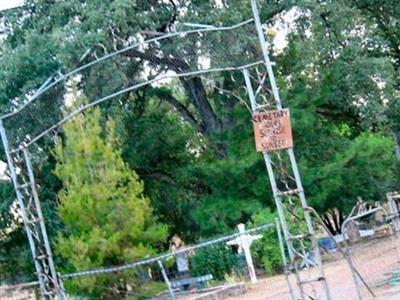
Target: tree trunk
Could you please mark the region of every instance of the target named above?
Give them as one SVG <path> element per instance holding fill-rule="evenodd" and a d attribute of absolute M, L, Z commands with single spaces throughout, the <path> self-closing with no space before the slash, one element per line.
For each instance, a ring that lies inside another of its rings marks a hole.
<path fill-rule="evenodd" d="M 217 132 L 221 130 L 221 124 L 219 120 L 215 114 L 208 99 L 206 91 L 202 82 L 201 78 L 197 77 L 192 77 L 188 78 L 181 78 L 180 80 L 183 85 L 185 92 L 189 99 L 191 99 L 194 106 L 200 117 L 200 125 L 202 132 L 206 135 Z"/>
<path fill-rule="evenodd" d="M 206 90 L 200 77 L 196 76 L 190 77 L 180 77 L 180 81 L 183 85 L 186 94 L 193 104 L 200 118 L 200 131 L 202 134 L 209 135 L 221 130 L 221 123 L 214 112 L 207 96 Z M 189 65 L 183 60 L 174 58 L 154 55 L 153 53 L 142 52 L 136 49 L 131 49 L 123 54 L 129 57 L 139 58 L 144 61 L 148 61 L 151 65 L 156 66 L 162 65 L 175 72 L 178 74 L 184 73 L 190 69 Z"/>

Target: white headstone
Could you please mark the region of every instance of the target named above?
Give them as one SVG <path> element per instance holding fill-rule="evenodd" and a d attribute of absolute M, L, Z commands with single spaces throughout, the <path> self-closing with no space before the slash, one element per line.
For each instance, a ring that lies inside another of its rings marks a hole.
<path fill-rule="evenodd" d="M 239 233 L 243 233 L 241 235 L 236 238 L 232 240 L 227 242 L 227 245 L 238 245 L 239 247 L 239 253 L 243 252 L 244 253 L 251 281 L 253 284 L 257 283 L 257 279 L 255 270 L 251 254 L 250 248 L 253 241 L 257 240 L 262 238 L 262 235 L 255 235 L 253 236 L 248 234 L 244 234 L 245 230 L 245 225 L 243 224 L 238 224 Z"/>
<path fill-rule="evenodd" d="M 179 253 L 177 254 L 176 255 L 176 259 L 178 272 L 183 273 L 187 272 L 189 271 L 189 267 L 188 260 L 186 254 L 187 253 Z"/>
<path fill-rule="evenodd" d="M 177 266 L 178 271 L 180 274 L 189 272 L 189 264 L 187 254 L 187 252 L 180 252 L 175 255 Z M 172 252 L 176 252 L 185 248 L 185 244 L 181 238 L 177 235 L 176 234 L 171 238 L 170 243 L 170 249 Z"/>

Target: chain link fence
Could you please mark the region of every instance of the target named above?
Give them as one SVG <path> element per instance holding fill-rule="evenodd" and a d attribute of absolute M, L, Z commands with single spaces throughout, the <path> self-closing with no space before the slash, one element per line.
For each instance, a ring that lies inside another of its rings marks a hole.
<path fill-rule="evenodd" d="M 399 213 L 390 213 L 386 205 L 384 205 L 356 219 L 347 226 L 343 233 L 348 237 L 348 254 L 351 259 L 354 266 L 362 276 L 364 284 L 358 278 L 357 283 L 359 294 L 362 299 L 398 299 L 400 294 L 400 244 L 399 233 L 396 229 L 396 223 L 399 219 Z"/>
<path fill-rule="evenodd" d="M 287 258 L 283 257 L 279 243 L 277 228 L 276 224 L 266 224 L 242 232 L 230 234 L 194 245 L 183 245 L 179 239 L 172 243 L 177 243 L 168 253 L 122 266 L 103 268 L 62 275 L 67 290 L 72 292 L 69 296 L 74 299 L 79 296 L 79 290 L 85 291 L 87 299 L 98 299 L 100 294 L 116 299 L 149 299 L 158 300 L 171 299 L 194 300 L 217 299 L 240 300 L 286 300 L 301 299 L 298 289 L 296 276 L 291 266 L 286 264 Z M 341 247 L 337 245 L 321 225 L 318 231 L 319 246 L 324 264 L 325 274 L 333 299 L 398 299 L 400 291 L 400 240 L 397 233 L 393 228 L 393 219 L 386 215 L 383 222 L 376 220 L 376 214 L 371 214 L 357 220 L 357 227 L 352 225 L 343 231 L 343 238 L 335 236 Z M 37 295 L 35 283 L 0 289 L 0 298 L 13 300 L 34 299 Z M 252 280 L 245 254 L 234 241 L 249 235 L 256 238 L 250 247 L 256 281 Z M 311 252 L 303 262 L 303 267 L 299 273 L 302 281 L 316 277 L 319 271 L 312 265 L 313 257 Z M 321 283 L 317 281 L 305 287 L 306 299 L 319 299 Z"/>
<path fill-rule="evenodd" d="M 276 225 L 272 223 L 263 225 L 213 239 L 194 245 L 186 245 L 178 238 L 173 238 L 171 244 L 171 251 L 165 254 L 121 266 L 102 268 L 62 275 L 66 289 L 70 292 L 69 297 L 73 298 L 81 296 L 79 291 L 83 291 L 87 299 L 96 299 L 107 297 L 111 299 L 188 299 L 290 299 L 290 294 L 283 273 L 284 265 L 279 247 Z M 35 298 L 35 287 L 27 285 L 22 288 L 11 287 L 6 290 L 2 290 L 2 299 L 18 300 Z M 243 241 L 248 241 L 251 257 L 250 262 L 246 254 L 246 247 Z"/>
<path fill-rule="evenodd" d="M 35 265 L 40 260 L 44 262 L 37 267 L 47 274 L 49 270 L 47 262 L 49 255 L 44 246 L 48 238 L 44 236 L 45 230 L 40 230 L 46 222 L 39 213 L 40 209 L 39 200 L 32 196 L 33 179 L 27 177 L 21 149 L 30 148 L 33 162 L 36 163 L 44 153 L 44 147 L 50 144 L 36 142 L 43 137 L 54 139 L 49 133 L 58 129 L 65 122 L 85 109 L 110 99 L 123 100 L 130 96 L 129 92 L 166 79 L 176 78 L 186 93 L 195 93 L 187 96 L 196 98 L 198 91 L 206 93 L 200 75 L 213 72 L 230 71 L 262 64 L 262 57 L 253 19 L 251 19 L 233 26 L 212 27 L 172 33 L 152 38 L 146 35 L 138 34 L 120 49 L 110 54 L 105 48 L 99 59 L 98 50 L 88 53 L 75 70 L 63 75 L 64 70 L 59 70 L 37 89 L 21 91 L 21 96 L 10 100 L 14 108 L 2 117 L 2 136 L 9 164 L 15 164 L 14 184 L 19 193 L 19 206 L 27 209 L 25 224 L 32 237 L 31 248 L 36 248 Z M 41 284 L 51 287 L 57 280 L 43 282 L 40 276 Z M 131 276 L 129 271 L 117 270 L 123 273 L 128 273 L 127 277 Z M 81 100 L 74 102 L 78 96 L 85 96 Z M 107 278 L 99 280 L 107 282 Z M 105 77 L 104 74 L 113 74 Z"/>
<path fill-rule="evenodd" d="M 307 249 L 312 249 L 309 235 L 299 238 L 296 242 L 295 265 L 287 265 L 289 253 L 283 248 L 282 238 L 271 228 L 279 228 L 274 224 L 268 224 L 242 232 L 228 235 L 192 246 L 176 245 L 172 252 L 126 265 L 85 271 L 61 275 L 71 297 L 78 297 L 81 290 L 91 299 L 106 298 L 113 299 L 180 299 L 184 300 L 233 299 L 253 300 L 262 299 L 298 299 L 305 295 L 309 299 L 319 299 L 323 285 L 316 266 L 315 255 Z M 130 46 L 99 58 L 90 54 L 84 64 L 66 75 L 58 72 L 36 91 L 24 91 L 24 97 L 10 100 L 19 108 L 2 117 L 3 123 L 8 136 L 10 149 L 18 166 L 18 149 L 35 144 L 38 140 L 84 109 L 107 100 L 129 96 L 128 92 L 170 77 L 178 78 L 184 89 L 190 91 L 204 73 L 241 69 L 256 66 L 262 63 L 262 57 L 253 19 L 234 26 L 202 29 L 175 33 L 146 40 L 139 36 Z M 336 243 L 323 227 L 319 228 L 318 237 L 326 277 L 333 299 L 368 299 L 374 297 L 392 297 L 400 281 L 398 238 L 391 225 L 362 220 L 360 227 L 355 229 L 359 237 L 347 244 L 346 240 L 351 234 L 344 231 L 343 248 Z M 272 165 L 279 175 L 280 182 L 278 189 L 290 192 L 285 194 L 286 214 L 290 214 L 288 226 L 293 237 L 306 232 L 299 221 L 304 219 L 304 210 L 298 212 L 298 197 L 289 193 L 297 190 L 296 179 L 285 171 L 289 163 L 277 155 L 277 163 Z M 36 283 L 0 289 L 0 299 L 33 299 L 37 297 Z M 71 110 L 76 93 L 85 95 L 88 99 Z M 250 248 L 250 257 L 245 247 L 243 237 L 256 236 Z M 299 294 L 297 287 L 300 280 L 309 283 Z M 264 94 L 257 88 L 255 96 Z M 28 205 L 33 202 L 27 192 Z M 294 268 L 300 268 L 298 275 L 294 274 Z M 265 81 L 265 77 L 260 76 L 259 81 Z M 179 37 L 180 43 L 175 42 L 175 37 Z"/>
<path fill-rule="evenodd" d="M 198 75 L 213 72 L 233 70 L 262 64 L 261 52 L 253 20 L 251 19 L 242 23 L 228 27 L 213 27 L 173 33 L 145 40 L 149 37 L 139 35 L 124 48 L 109 54 L 105 51 L 104 55 L 100 58 L 93 54 L 88 56 L 81 66 L 66 74 L 58 72 L 51 77 L 37 91 L 24 91 L 24 95 L 19 98 L 9 100 L 18 108 L 1 117 L 8 136 L 10 149 L 15 150 L 24 144 L 28 145 L 32 144 L 52 130 L 57 128 L 68 119 L 69 114 L 77 115 L 85 108 L 110 99 L 118 99 L 129 96 L 129 92 L 167 78 L 178 78 L 188 93 L 200 84 Z M 74 107 L 73 114 L 69 107 L 73 104 L 74 97 L 78 91 L 87 98 L 87 103 L 80 103 L 81 107 Z M 103 74 L 113 74 L 108 77 Z"/>

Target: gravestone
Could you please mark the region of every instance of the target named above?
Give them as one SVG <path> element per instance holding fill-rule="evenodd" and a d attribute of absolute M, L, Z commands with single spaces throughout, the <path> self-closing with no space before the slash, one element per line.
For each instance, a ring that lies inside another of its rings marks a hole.
<path fill-rule="evenodd" d="M 354 243 L 360 241 L 361 238 L 358 226 L 356 222 L 352 221 L 350 221 L 346 227 L 346 233 L 348 238 L 351 243 Z"/>
<path fill-rule="evenodd" d="M 189 263 L 187 255 L 187 252 L 180 252 L 175 255 L 179 279 L 180 278 L 184 278 L 189 276 L 190 271 L 189 267 Z M 170 243 L 170 249 L 172 252 L 176 252 L 184 249 L 185 248 L 185 244 L 181 238 L 177 235 L 175 235 L 171 238 Z"/>
<path fill-rule="evenodd" d="M 257 279 L 255 270 L 252 258 L 250 249 L 251 245 L 254 241 L 262 238 L 262 235 L 255 235 L 253 236 L 248 234 L 244 234 L 245 232 L 245 226 L 244 224 L 240 224 L 238 225 L 239 233 L 243 233 L 241 235 L 236 238 L 232 240 L 227 242 L 227 245 L 237 245 L 239 248 L 239 254 L 243 251 L 248 269 L 249 274 L 251 281 L 253 284 L 257 283 Z"/>

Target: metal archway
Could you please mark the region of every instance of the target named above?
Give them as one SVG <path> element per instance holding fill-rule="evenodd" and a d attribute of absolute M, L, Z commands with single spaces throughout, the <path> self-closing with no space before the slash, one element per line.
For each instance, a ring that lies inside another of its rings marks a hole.
<path fill-rule="evenodd" d="M 138 40 L 135 44 L 91 62 L 57 78 L 51 78 L 28 100 L 22 102 L 18 109 L 0 117 L 0 132 L 7 159 L 10 174 L 14 187 L 33 257 L 41 293 L 42 299 L 66 299 L 61 277 L 56 270 L 41 208 L 32 166 L 29 148 L 46 135 L 89 107 L 117 97 L 125 93 L 170 77 L 182 79 L 208 73 L 239 70 L 243 73 L 248 94 L 253 112 L 283 108 L 275 80 L 257 7 L 256 0 L 251 0 L 253 18 L 237 25 L 224 27 L 210 27 L 168 34 L 148 40 Z M 307 204 L 293 148 L 282 151 L 290 161 L 291 170 L 284 170 L 292 180 L 292 184 L 281 184 L 276 175 L 276 165 L 270 153 L 264 151 L 263 154 L 289 255 L 290 265 L 294 266 L 298 286 L 297 295 L 301 299 L 306 299 L 307 293 L 303 286 L 314 283 L 321 283 L 320 294 L 326 299 L 331 299 L 310 214 L 311 210 Z M 98 78 L 96 82 L 90 82 L 84 87 L 94 89 L 91 102 L 70 113 L 65 114 L 66 100 L 66 83 L 71 80 L 79 81 L 79 77 Z M 249 70 L 262 64 L 266 70 L 274 101 L 260 100 L 259 94 L 254 90 Z M 300 275 L 298 258 L 312 251 L 315 253 L 319 276 L 312 279 L 303 279 Z M 306 226 L 297 226 L 296 233 L 292 232 L 289 212 L 293 210 L 301 211 L 301 222 Z M 103 79 L 95 76 L 99 70 L 124 70 L 113 74 L 113 78 Z M 170 41 L 176 38 L 180 38 L 190 43 L 183 43 L 180 47 Z"/>

